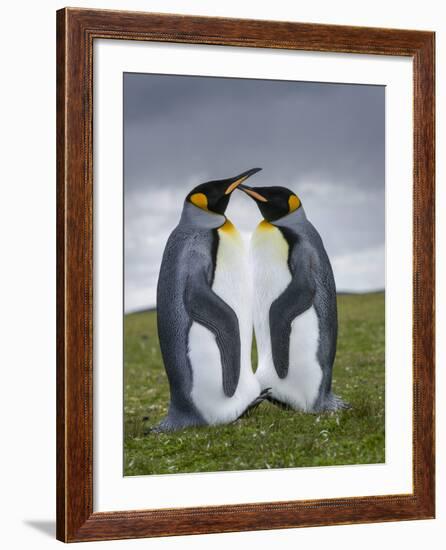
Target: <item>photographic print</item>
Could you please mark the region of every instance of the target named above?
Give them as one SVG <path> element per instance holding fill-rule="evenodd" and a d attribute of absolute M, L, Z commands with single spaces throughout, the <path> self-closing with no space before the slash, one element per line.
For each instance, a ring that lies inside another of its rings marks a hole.
<path fill-rule="evenodd" d="M 381 463 L 385 461 L 385 86 L 152 74 L 124 73 L 124 91 L 124 476 Z"/>
<path fill-rule="evenodd" d="M 57 539 L 72 542 L 431 518 L 435 517 L 434 378 L 434 192 L 435 36 L 433 32 L 64 8 L 57 15 Z"/>
<path fill-rule="evenodd" d="M 423 31 L 66 8 L 57 12 L 57 538 L 66 542 L 273 529 L 435 518 L 434 325 L 435 33 Z"/>

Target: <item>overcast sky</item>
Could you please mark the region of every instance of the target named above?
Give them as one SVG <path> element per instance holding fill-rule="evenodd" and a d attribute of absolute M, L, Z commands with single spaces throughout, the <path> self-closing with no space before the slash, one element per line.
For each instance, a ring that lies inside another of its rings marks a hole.
<path fill-rule="evenodd" d="M 125 311 L 131 311 L 156 306 L 156 286 L 160 263 L 167 238 L 178 222 L 185 196 L 193 187 L 205 181 L 230 177 L 253 167 L 264 168 L 250 181 L 253 186 L 281 185 L 290 188 L 298 194 L 309 218 L 321 235 L 333 266 L 338 291 L 368 291 L 384 288 L 384 255 L 385 89 L 381 86 L 356 85 L 139 74 L 124 74 L 124 180 L 125 202 Z M 226 213 L 247 239 L 261 218 L 255 203 L 241 192 L 234 192 Z"/>

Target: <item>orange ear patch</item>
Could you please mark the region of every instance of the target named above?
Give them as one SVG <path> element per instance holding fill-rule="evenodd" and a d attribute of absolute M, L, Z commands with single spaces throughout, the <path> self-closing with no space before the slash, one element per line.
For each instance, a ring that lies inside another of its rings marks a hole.
<path fill-rule="evenodd" d="M 289 213 L 290 213 L 296 210 L 300 207 L 301 203 L 300 199 L 295 195 L 291 195 L 289 198 L 288 202 L 289 204 Z"/>
<path fill-rule="evenodd" d="M 190 202 L 196 206 L 204 210 L 208 210 L 208 200 L 205 194 L 203 193 L 194 193 L 190 198 Z"/>

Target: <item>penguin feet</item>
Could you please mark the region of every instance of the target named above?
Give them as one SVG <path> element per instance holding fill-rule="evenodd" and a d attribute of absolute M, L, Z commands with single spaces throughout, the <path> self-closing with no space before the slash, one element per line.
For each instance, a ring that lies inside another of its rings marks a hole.
<path fill-rule="evenodd" d="M 180 412 L 178 410 L 171 406 L 167 415 L 156 425 L 151 427 L 144 432 L 144 435 L 165 433 L 178 431 L 190 428 L 196 428 L 208 425 L 207 424 L 202 417 L 198 415 L 195 411 L 185 412 L 184 411 Z"/>
<path fill-rule="evenodd" d="M 143 435 L 145 436 L 149 435 L 154 434 L 164 433 L 165 431 L 158 426 L 160 425 L 157 425 L 144 430 Z"/>
<path fill-rule="evenodd" d="M 144 432 L 144 435 L 157 434 L 170 433 L 189 428 L 194 427 L 198 427 L 198 425 L 191 424 L 173 423 L 167 419 L 163 419 L 160 423 L 156 425 L 151 427 Z"/>
<path fill-rule="evenodd" d="M 171 431 L 168 427 L 165 421 L 165 419 L 164 419 L 156 425 L 152 426 L 150 426 L 144 429 L 143 434 L 145 436 L 152 434 L 155 434 L 164 433 L 168 431 Z M 143 418 L 143 422 L 146 422 L 150 420 L 149 416 L 144 416 Z"/>
<path fill-rule="evenodd" d="M 158 424 L 149 428 L 144 431 L 144 435 L 159 434 L 174 432 L 183 429 L 188 426 L 176 426 L 168 422 L 167 423 L 165 419 Z"/>
<path fill-rule="evenodd" d="M 275 398 L 270 395 L 266 397 L 268 401 L 283 410 L 291 411 L 295 410 L 299 412 L 315 413 L 332 412 L 349 409 L 352 408 L 350 404 L 344 401 L 337 395 L 331 393 L 326 396 L 318 399 L 312 408 L 301 410 L 303 409 L 297 409 L 285 402 Z"/>
<path fill-rule="evenodd" d="M 333 412 L 337 411 L 350 409 L 351 405 L 338 396 L 332 393 L 329 393 L 322 402 L 316 406 L 314 412 Z"/>
<path fill-rule="evenodd" d="M 271 394 L 271 388 L 266 388 L 250 403 L 243 413 L 236 418 L 234 422 L 236 422 L 240 419 L 244 418 L 249 417 L 254 410 L 258 407 L 261 402 L 268 399 Z"/>

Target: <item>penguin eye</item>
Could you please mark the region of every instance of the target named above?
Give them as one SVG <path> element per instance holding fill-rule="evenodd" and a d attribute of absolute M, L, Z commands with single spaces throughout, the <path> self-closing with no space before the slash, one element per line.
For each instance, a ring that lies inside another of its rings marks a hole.
<path fill-rule="evenodd" d="M 290 213 L 296 210 L 300 207 L 301 203 L 300 199 L 295 195 L 291 195 L 288 200 L 289 209 L 289 213 Z"/>
<path fill-rule="evenodd" d="M 204 210 L 208 210 L 208 201 L 207 196 L 203 193 L 194 193 L 189 199 L 191 203 L 200 208 Z"/>

